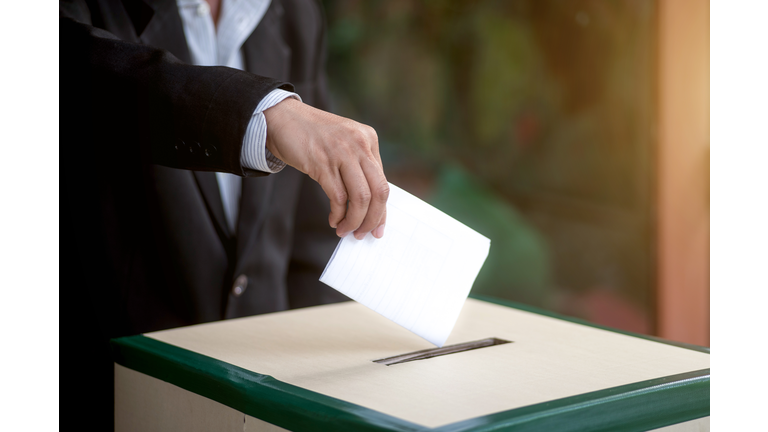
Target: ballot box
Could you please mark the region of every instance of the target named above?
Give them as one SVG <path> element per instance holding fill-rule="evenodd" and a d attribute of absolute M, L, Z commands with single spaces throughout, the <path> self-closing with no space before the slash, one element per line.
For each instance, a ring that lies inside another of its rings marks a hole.
<path fill-rule="evenodd" d="M 485 298 L 469 298 L 446 344 L 440 349 L 358 303 L 347 302 L 191 326 L 112 340 L 115 374 L 115 427 L 117 431 L 482 431 L 603 431 L 668 430 L 699 431 L 709 429 L 709 350 L 603 328 L 518 305 Z"/>

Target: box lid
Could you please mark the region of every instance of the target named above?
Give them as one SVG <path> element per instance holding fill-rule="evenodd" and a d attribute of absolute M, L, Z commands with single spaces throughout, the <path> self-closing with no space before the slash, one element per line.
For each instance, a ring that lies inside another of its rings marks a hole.
<path fill-rule="evenodd" d="M 495 337 L 511 343 L 388 366 L 372 360 L 432 348 L 428 343 L 359 304 L 349 302 L 192 326 L 112 340 L 117 363 L 183 388 L 289 430 L 338 430 L 455 431 L 512 429 L 517 430 L 652 429 L 709 415 L 709 349 L 668 343 L 650 337 L 614 331 L 508 302 L 475 298 L 467 301 L 447 345 Z"/>

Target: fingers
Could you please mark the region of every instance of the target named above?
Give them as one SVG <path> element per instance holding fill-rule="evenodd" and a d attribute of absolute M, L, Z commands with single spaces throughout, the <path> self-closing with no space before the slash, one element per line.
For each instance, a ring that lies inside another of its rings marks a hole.
<path fill-rule="evenodd" d="M 366 158 L 361 161 L 361 167 L 368 185 L 370 193 L 370 198 L 367 212 L 363 221 L 359 228 L 355 232 L 356 238 L 361 239 L 369 232 L 373 233 L 375 237 L 380 238 L 381 236 L 376 236 L 377 232 L 373 232 L 379 227 L 386 212 L 386 204 L 389 193 L 389 186 L 383 173 L 379 162 L 369 158 Z"/>
<path fill-rule="evenodd" d="M 377 134 L 373 128 L 302 104 L 292 103 L 287 99 L 264 112 L 269 128 L 266 143 L 268 149 L 283 161 L 308 175 L 319 183 L 329 199 L 331 210 L 328 220 L 330 226 L 336 229 L 337 235 L 343 236 L 353 231 L 356 238 L 361 239 L 370 231 L 378 239 L 383 235 L 383 225 L 386 221 L 386 205 L 389 189 L 383 170 Z"/>
<path fill-rule="evenodd" d="M 341 237 L 350 232 L 358 230 L 366 217 L 371 199 L 371 194 L 369 186 L 362 169 L 358 163 L 348 163 L 341 166 L 340 170 L 341 178 L 348 193 L 348 207 L 344 218 L 339 224 L 337 228 L 337 234 Z M 359 239 L 363 237 L 355 236 Z"/>
<path fill-rule="evenodd" d="M 383 163 L 380 156 L 379 148 L 378 137 L 374 129 L 370 127 L 370 132 L 371 152 L 380 166 L 383 171 Z"/>
<path fill-rule="evenodd" d="M 331 213 L 329 215 L 329 225 L 333 228 L 337 228 L 344 218 L 346 216 L 348 196 L 339 171 L 329 173 L 325 176 L 317 180 L 330 200 Z M 338 228 L 336 233 L 339 234 Z"/>
<path fill-rule="evenodd" d="M 369 232 L 373 231 L 379 227 L 386 212 L 386 201 L 388 197 L 389 189 L 388 184 L 379 164 L 371 158 L 367 157 L 362 159 L 358 164 L 344 164 L 340 170 L 343 183 L 348 194 L 349 204 L 344 218 L 337 227 L 337 235 L 342 236 L 353 231 L 356 238 L 361 239 Z M 373 234 L 383 234 L 382 230 Z M 382 235 L 377 235 L 378 239 Z"/>
<path fill-rule="evenodd" d="M 372 230 L 372 235 L 376 238 L 382 238 L 384 234 L 384 230 L 386 223 L 386 207 L 385 210 L 381 220 L 378 227 L 373 231 Z"/>
<path fill-rule="evenodd" d="M 371 129 L 372 133 L 372 143 L 371 150 L 378 163 L 383 171 L 383 163 L 381 159 L 379 151 L 378 138 L 375 130 Z M 372 231 L 372 235 L 376 238 L 382 238 L 384 234 L 384 228 L 386 224 L 386 220 L 387 214 L 385 205 L 383 214 L 379 223 L 377 227 Z M 384 177 L 384 183 L 386 186 L 386 188 L 382 188 L 382 192 L 385 196 L 384 198 L 385 204 L 388 198 L 389 190 L 388 183 Z"/>

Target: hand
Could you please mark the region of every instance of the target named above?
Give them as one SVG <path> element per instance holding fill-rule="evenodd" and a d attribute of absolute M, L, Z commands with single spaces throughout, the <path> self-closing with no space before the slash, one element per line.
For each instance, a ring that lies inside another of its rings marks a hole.
<path fill-rule="evenodd" d="M 389 192 L 389 186 L 384 174 L 378 147 L 378 138 L 373 128 L 312 107 L 290 97 L 264 111 L 267 124 L 266 148 L 279 159 L 308 175 L 319 183 L 330 200 L 331 210 L 328 221 L 340 238 L 352 231 L 357 239 L 362 239 L 369 231 L 377 238 L 382 238 L 386 219 L 386 203 Z"/>

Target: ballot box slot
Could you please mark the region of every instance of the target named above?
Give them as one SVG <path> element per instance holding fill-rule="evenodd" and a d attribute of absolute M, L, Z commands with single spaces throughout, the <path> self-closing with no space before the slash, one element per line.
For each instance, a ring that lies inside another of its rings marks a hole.
<path fill-rule="evenodd" d="M 373 360 L 373 362 L 386 365 L 386 366 L 418 360 L 428 359 L 429 358 L 457 353 L 472 350 L 510 343 L 511 341 L 495 338 L 489 338 L 481 340 L 452 345 L 439 348 L 430 349 L 417 351 L 381 359 Z"/>

